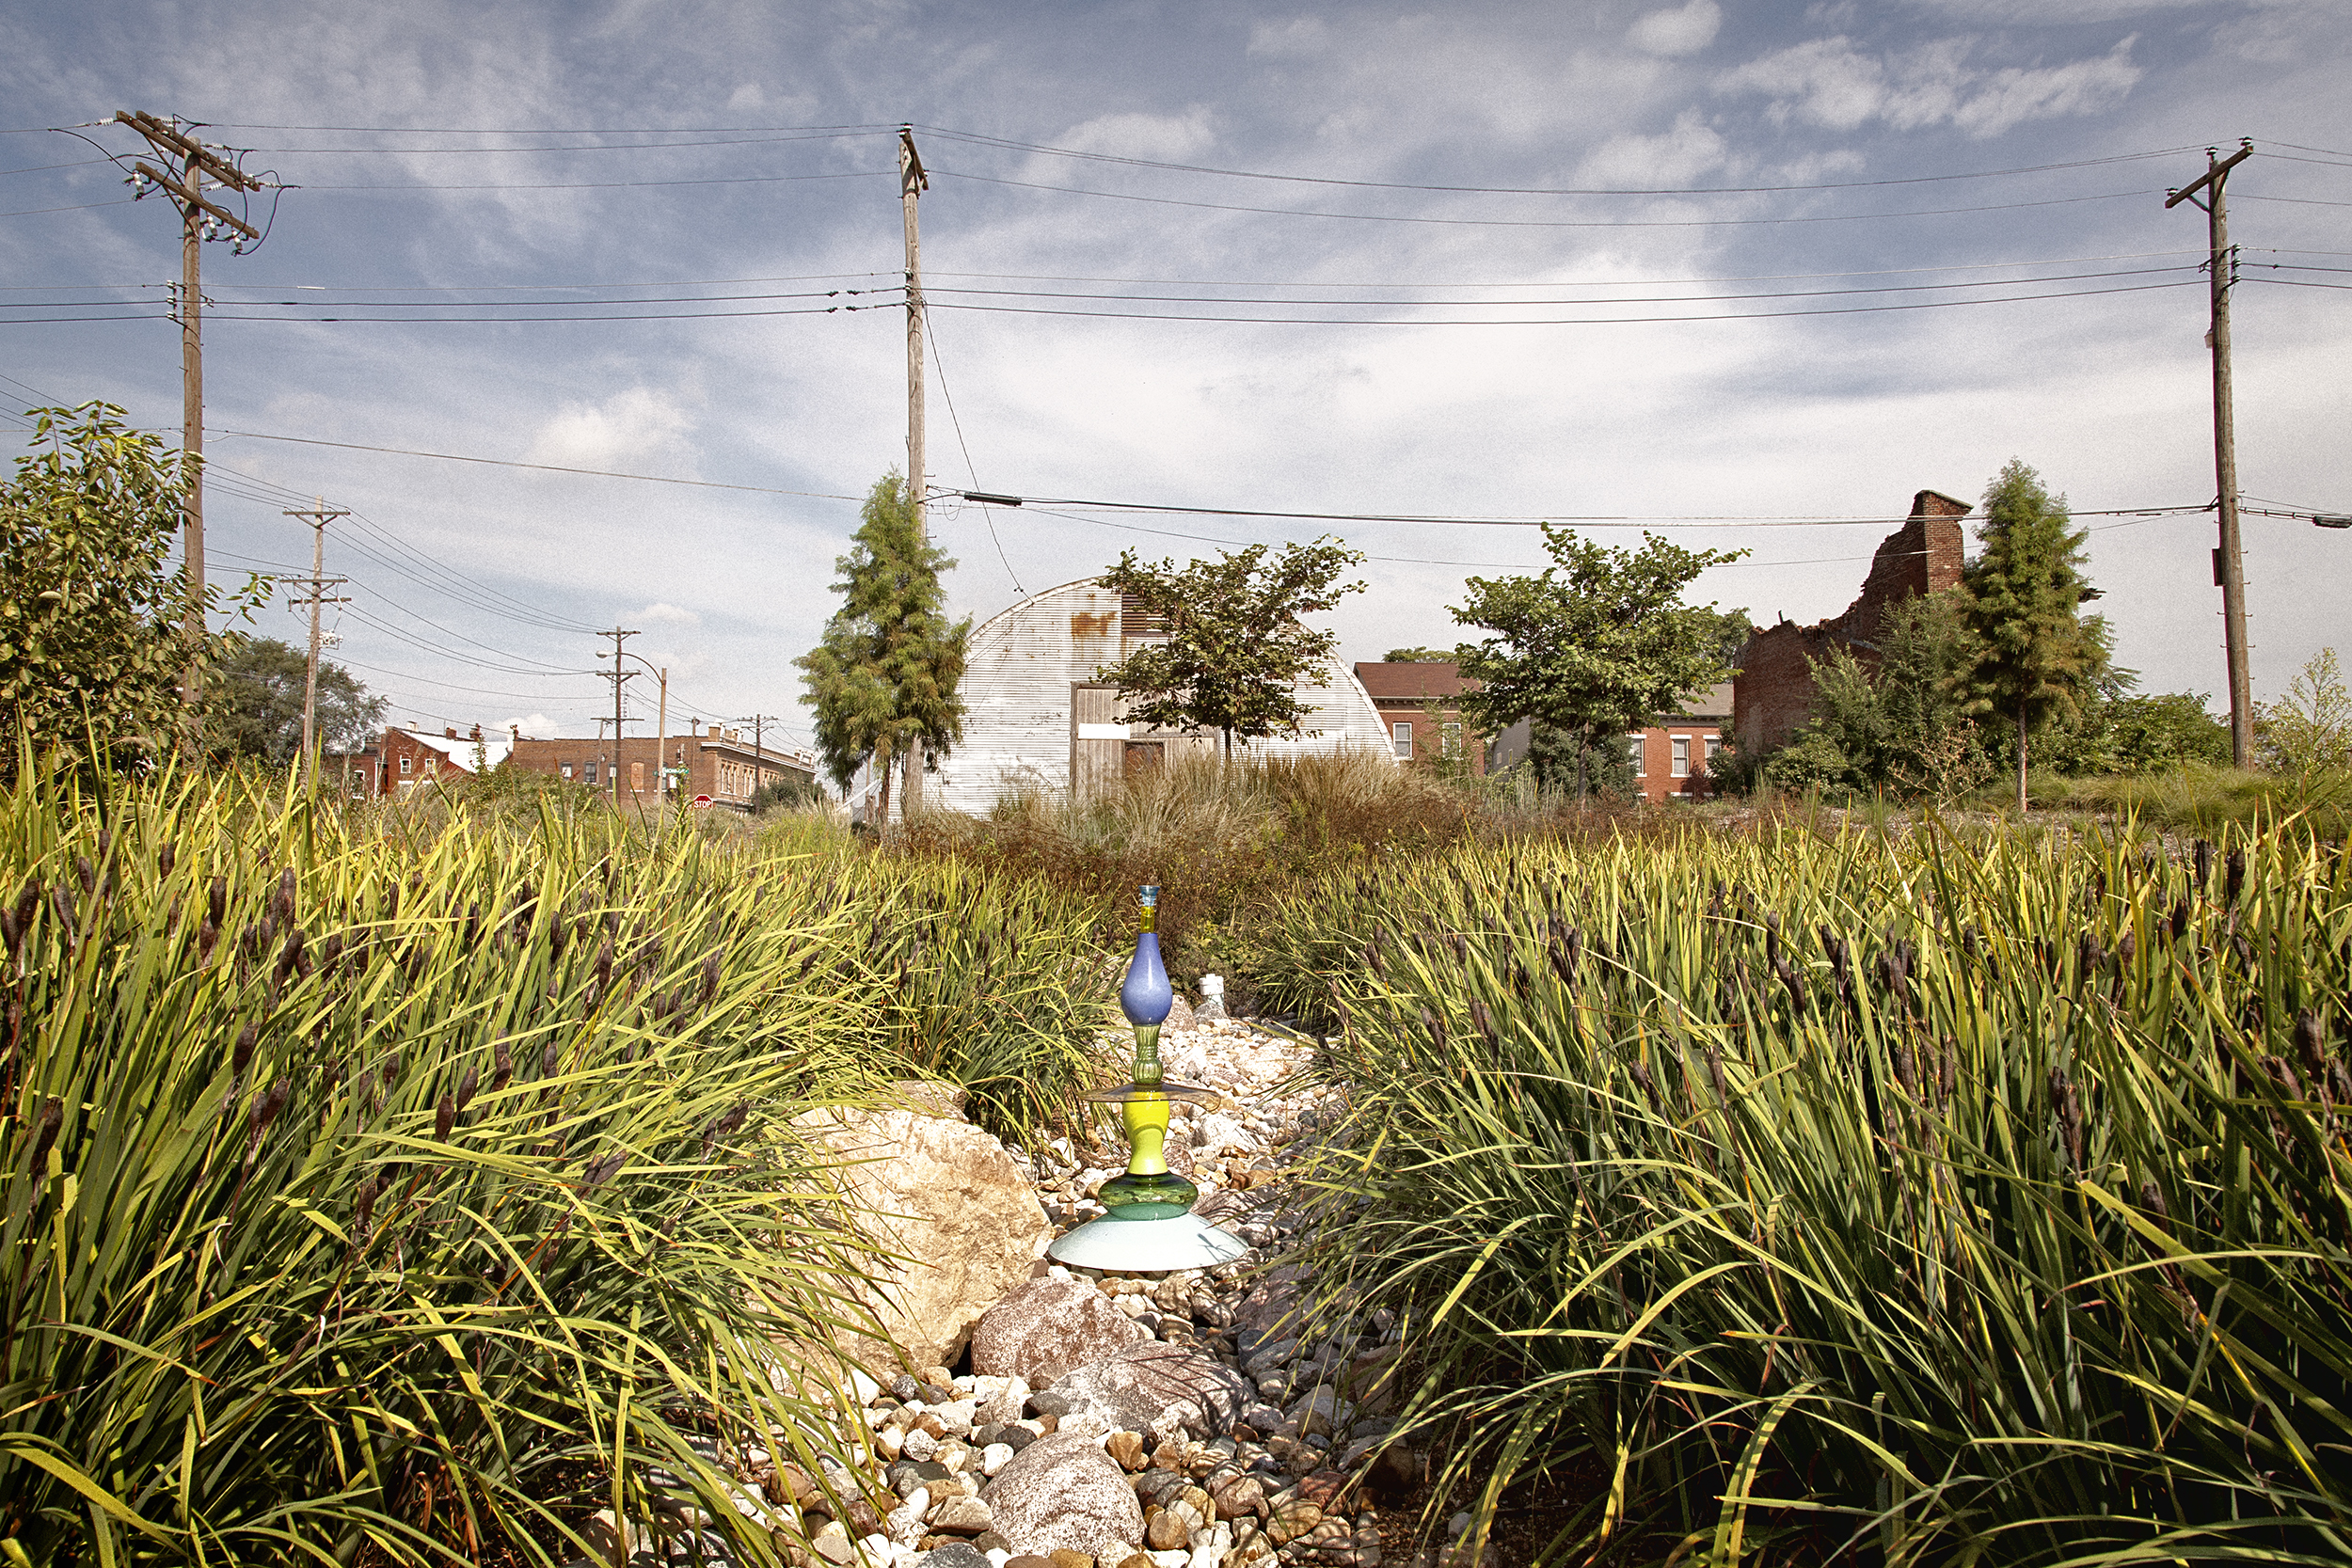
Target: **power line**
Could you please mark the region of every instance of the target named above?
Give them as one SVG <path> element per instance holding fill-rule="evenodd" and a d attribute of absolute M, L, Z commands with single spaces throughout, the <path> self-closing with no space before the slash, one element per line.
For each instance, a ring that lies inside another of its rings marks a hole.
<path fill-rule="evenodd" d="M 930 341 L 932 364 L 939 379 L 943 395 L 975 489 L 979 485 L 976 467 L 956 410 L 942 360 L 936 346 L 935 334 L 927 316 L 924 321 L 925 336 Z M 1024 592 L 1007 556 L 996 531 L 992 508 L 985 502 L 978 503 L 993 543 L 1017 593 Z"/>
<path fill-rule="evenodd" d="M 1281 209 L 1118 193 L 934 168 L 932 174 L 992 184 L 1155 205 L 1281 216 L 1436 226 L 1555 229 L 1677 228 L 1856 222 L 1875 219 L 1969 214 L 2146 197 L 2150 191 L 2137 190 L 1957 208 L 1844 214 L 1676 219 L 1512 219 L 1339 213 L 1302 209 Z"/>
<path fill-rule="evenodd" d="M 472 456 L 250 432 L 219 430 L 215 436 L 271 440 L 347 450 L 546 471 L 812 499 L 859 501 L 863 497 L 834 493 L 819 493 L 714 482 Z"/>
<path fill-rule="evenodd" d="M 1290 325 L 1391 326 L 1507 326 L 1606 325 L 1723 322 L 1896 312 L 1989 306 L 2127 293 L 2198 285 L 2198 278 L 2178 281 L 1961 300 L 1916 301 L 1877 305 L 1702 314 L 1516 318 L 1408 318 L 1303 317 L 1072 309 L 1030 306 L 989 305 L 942 300 L 936 308 L 955 310 L 1081 318 Z"/>
<path fill-rule="evenodd" d="M 471 182 L 468 183 L 409 182 L 358 184 L 302 183 L 287 187 L 311 192 L 555 190 L 619 189 L 805 182 L 872 178 L 885 171 L 846 171 L 804 174 L 681 178 L 615 182 Z"/>
<path fill-rule="evenodd" d="M 928 133 L 970 144 L 1130 166 L 1288 183 L 1451 194 L 1493 194 L 1561 197 L 1622 196 L 1668 196 L 1791 193 L 2000 178 L 2170 157 L 2194 149 L 2186 147 L 2005 169 L 1828 182 L 1706 187 L 1562 187 L 1467 185 L 1406 182 L 1277 173 L 1174 163 L 1029 143 L 932 126 L 917 126 Z"/>

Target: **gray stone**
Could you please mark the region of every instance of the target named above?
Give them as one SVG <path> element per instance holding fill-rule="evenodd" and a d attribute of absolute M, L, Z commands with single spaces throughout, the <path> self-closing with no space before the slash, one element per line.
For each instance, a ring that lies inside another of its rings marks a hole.
<path fill-rule="evenodd" d="M 1113 1428 L 1168 1435 L 1172 1425 L 1201 1435 L 1231 1431 L 1251 1396 L 1248 1386 L 1235 1372 L 1192 1348 L 1149 1341 L 1120 1350 L 1071 1372 L 1058 1381 L 1056 1391 L 1085 1406 L 1082 1412 L 1097 1415 Z"/>
<path fill-rule="evenodd" d="M 978 1548 L 968 1543 L 959 1541 L 946 1544 L 919 1556 L 914 1561 L 918 1568 L 991 1568 L 989 1560 Z"/>
<path fill-rule="evenodd" d="M 1144 1528 L 1141 1506 L 1126 1477 L 1096 1443 L 1083 1436 L 1058 1433 L 1040 1438 L 1024 1449 L 982 1489 L 981 1497 L 990 1507 L 994 1529 L 1005 1537 L 1011 1552 L 1049 1555 L 1058 1549 L 1084 1553 L 1101 1561 L 1119 1562 L 1141 1544 Z"/>
<path fill-rule="evenodd" d="M 1058 1280 L 1048 1277 L 1026 1280 L 982 1314 L 972 1337 L 972 1363 L 977 1375 L 1020 1377 L 1033 1389 L 1042 1389 L 1070 1371 L 1123 1346 L 1149 1338 L 1149 1335 L 1106 1296 L 1084 1280 Z M 1030 1406 L 1037 1409 L 1036 1395 L 1030 1396 Z"/>

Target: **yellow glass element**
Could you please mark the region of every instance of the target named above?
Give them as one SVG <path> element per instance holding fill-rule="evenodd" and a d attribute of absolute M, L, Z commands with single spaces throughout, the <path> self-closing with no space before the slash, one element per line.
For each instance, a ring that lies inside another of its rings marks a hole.
<path fill-rule="evenodd" d="M 1129 1099 L 1120 1107 L 1131 1148 L 1131 1158 L 1127 1167 L 1128 1174 L 1139 1176 L 1163 1175 L 1168 1170 L 1165 1156 L 1165 1141 L 1170 1119 L 1170 1100 L 1163 1094 Z"/>

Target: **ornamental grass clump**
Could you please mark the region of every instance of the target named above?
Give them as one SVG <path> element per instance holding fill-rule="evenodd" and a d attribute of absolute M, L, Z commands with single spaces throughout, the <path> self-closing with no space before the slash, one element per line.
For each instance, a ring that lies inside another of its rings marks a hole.
<path fill-rule="evenodd" d="M 280 786 L 165 779 L 91 798 L 46 791 L 28 771 L 0 802 L 0 923 L 8 1014 L 0 1097 L 0 1557 L 18 1562 L 561 1562 L 602 1556 L 589 1530 L 599 1510 L 663 1537 L 698 1526 L 742 1563 L 777 1563 L 808 1531 L 786 1499 L 755 1506 L 712 1465 L 708 1442 L 759 1448 L 844 1487 L 846 1449 L 822 1413 L 843 1401 L 834 1329 L 873 1330 L 849 1291 L 866 1269 L 825 1162 L 788 1129 L 798 1111 L 966 1064 L 939 1035 L 986 1006 L 949 990 L 900 927 L 908 911 L 930 913 L 932 954 L 962 942 L 970 911 L 993 911 L 978 939 L 1021 949 L 992 969 L 1025 1039 L 1104 1009 L 1091 986 L 1054 993 L 1050 975 L 1083 972 L 1084 922 L 1051 905 L 989 899 L 949 880 L 630 834 L 592 815 L 473 824 L 461 811 L 424 833 L 379 834 Z M 1043 1113 L 1008 1089 L 1008 1116 Z"/>
<path fill-rule="evenodd" d="M 1445 1507 L 1467 1501 L 1479 1538 L 1533 1497 L 1551 1560 L 1971 1563 L 2352 1559 L 2352 1076 L 2344 1066 L 2352 969 L 2352 861 L 2291 825 L 2179 856 L 2141 838 L 1798 832 L 1464 849 L 1428 863 L 1330 880 L 1274 908 L 1256 930 L 1261 989 L 1328 1022 L 1327 1072 L 1353 1085 L 1352 1122 L 1323 1160 L 1318 1259 L 1328 1310 L 1392 1309 L 1407 1323 L 1397 1440 L 1439 1443 Z"/>

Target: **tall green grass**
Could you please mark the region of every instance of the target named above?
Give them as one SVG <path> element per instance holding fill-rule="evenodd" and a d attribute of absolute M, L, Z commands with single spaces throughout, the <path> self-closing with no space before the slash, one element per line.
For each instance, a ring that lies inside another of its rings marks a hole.
<path fill-rule="evenodd" d="M 1349 1144 L 1327 1159 L 1318 1260 L 1332 1308 L 1395 1307 L 1407 1321 L 1408 1433 L 1450 1443 L 1449 1492 L 1471 1499 L 1481 1533 L 1526 1497 L 1571 1500 L 1545 1517 L 1554 1560 L 1926 1562 L 2342 1561 L 2352 1556 L 2352 1155 L 2344 1144 L 2352 1089 L 2341 1050 L 2352 977 L 2352 871 L 2342 850 L 2288 827 L 2173 860 L 2137 836 L 1820 834 L 1771 827 L 1754 834 L 1463 849 L 1422 864 L 1332 879 L 1279 903 L 1256 931 L 1263 989 L 1330 1022 L 1329 1073 L 1355 1085 Z"/>
<path fill-rule="evenodd" d="M 971 1073 L 1007 1121 L 1045 1116 L 1103 1008 L 1084 922 L 1048 898 L 974 888 L 952 874 L 647 835 L 548 802 L 533 820 L 363 821 L 253 781 L 167 781 L 90 797 L 40 793 L 27 775 L 0 807 L 7 1007 L 0 1144 L 0 1556 L 23 1562 L 474 1561 L 492 1552 L 544 1564 L 592 1555 L 583 1526 L 596 1509 L 675 1534 L 696 1513 L 742 1562 L 781 1562 L 787 1544 L 736 1507 L 699 1438 L 760 1445 L 817 1474 L 840 1442 L 819 1414 L 840 1396 L 831 1330 L 871 1323 L 842 1291 L 864 1271 L 824 1160 L 789 1132 L 794 1113 L 907 1076 Z"/>

